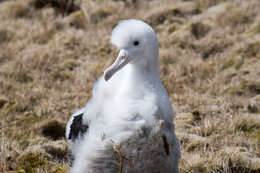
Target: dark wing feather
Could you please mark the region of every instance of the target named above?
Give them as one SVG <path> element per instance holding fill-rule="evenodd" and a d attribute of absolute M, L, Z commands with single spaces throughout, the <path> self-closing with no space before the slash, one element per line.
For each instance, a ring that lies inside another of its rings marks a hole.
<path fill-rule="evenodd" d="M 78 137 L 79 135 L 83 135 L 86 131 L 87 133 L 88 127 L 88 125 L 84 125 L 82 122 L 82 119 L 83 113 L 80 114 L 73 117 L 72 125 L 71 123 L 70 127 L 70 130 L 68 139 L 73 140 L 71 141 L 75 141 Z"/>

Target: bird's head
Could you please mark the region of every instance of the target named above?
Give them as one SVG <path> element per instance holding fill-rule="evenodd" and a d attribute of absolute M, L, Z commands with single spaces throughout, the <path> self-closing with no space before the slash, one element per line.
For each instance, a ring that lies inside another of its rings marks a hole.
<path fill-rule="evenodd" d="M 110 40 L 112 44 L 116 46 L 120 50 L 118 56 L 113 64 L 104 71 L 104 77 L 106 81 L 110 79 L 114 74 L 125 66 L 125 65 L 130 64 L 134 65 L 149 71 L 157 71 L 158 61 L 158 41 L 155 33 L 153 29 L 147 24 L 139 20 L 132 19 L 120 21 L 118 25 L 114 29 Z"/>

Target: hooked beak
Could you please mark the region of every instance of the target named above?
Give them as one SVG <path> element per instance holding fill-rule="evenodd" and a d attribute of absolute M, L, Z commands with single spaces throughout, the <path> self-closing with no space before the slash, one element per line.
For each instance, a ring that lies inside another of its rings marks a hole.
<path fill-rule="evenodd" d="M 128 54 L 126 50 L 122 49 L 122 51 L 121 49 L 117 58 L 113 64 L 104 71 L 104 77 L 105 81 L 107 81 L 118 71 L 123 67 L 129 62 L 129 58 Z"/>

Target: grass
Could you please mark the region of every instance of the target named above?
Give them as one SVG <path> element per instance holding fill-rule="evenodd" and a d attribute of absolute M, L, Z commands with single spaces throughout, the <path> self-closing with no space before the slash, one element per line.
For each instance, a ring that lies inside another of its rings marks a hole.
<path fill-rule="evenodd" d="M 130 2 L 109 0 L 105 1 L 84 0 L 70 1 L 14 0 L 0 2 L 0 120 L 0 172 L 16 171 L 20 173 L 27 172 L 44 172 L 59 173 L 68 172 L 70 163 L 67 155 L 69 151 L 64 138 L 65 123 L 75 110 L 85 105 L 87 100 L 91 97 L 91 90 L 94 83 L 116 56 L 117 51 L 109 42 L 109 37 L 114 26 L 120 19 L 133 18 L 141 19 L 151 24 L 156 31 L 160 44 L 160 75 L 168 92 L 176 114 L 175 122 L 177 135 L 181 142 L 182 156 L 180 163 L 180 173 L 201 172 L 209 173 L 223 172 L 227 173 L 236 172 L 260 172 L 260 128 L 259 124 L 260 102 L 260 85 L 259 81 L 260 51 L 259 36 L 260 2 L 256 0 L 213 1 L 195 0 L 188 1 L 184 0 L 136 1 Z"/>
<path fill-rule="evenodd" d="M 20 159 L 19 157 L 18 162 L 16 170 L 18 170 L 18 172 L 26 172 L 31 173 L 36 172 L 37 167 L 38 168 L 41 168 L 45 166 L 46 164 L 45 160 L 41 153 L 29 153 L 25 155 L 23 155 Z"/>

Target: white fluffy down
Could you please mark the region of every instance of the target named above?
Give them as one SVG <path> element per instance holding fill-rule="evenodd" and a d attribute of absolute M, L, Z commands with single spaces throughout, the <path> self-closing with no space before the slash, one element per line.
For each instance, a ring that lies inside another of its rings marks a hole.
<path fill-rule="evenodd" d="M 119 71 L 107 82 L 105 82 L 102 75 L 95 84 L 93 90 L 93 96 L 84 109 L 83 123 L 88 124 L 89 128 L 87 132 L 82 139 L 73 146 L 73 152 L 75 159 L 71 169 L 71 173 L 114 173 L 119 172 L 120 166 L 120 156 L 121 158 L 121 165 L 124 173 L 178 173 L 178 161 L 180 157 L 180 151 L 179 144 L 174 132 L 173 115 L 173 111 L 167 94 L 161 82 L 158 71 L 158 43 L 157 38 L 152 28 L 142 21 L 132 19 L 120 22 L 117 27 L 112 31 L 111 42 L 119 48 L 128 51 L 130 56 L 134 57 L 134 61 L 130 62 Z M 132 43 L 137 40 L 141 43 L 137 47 Z"/>

